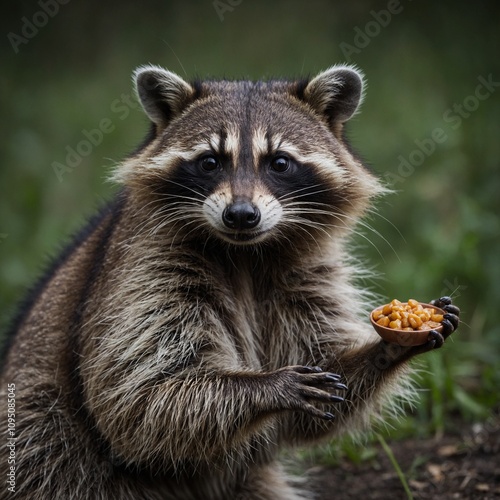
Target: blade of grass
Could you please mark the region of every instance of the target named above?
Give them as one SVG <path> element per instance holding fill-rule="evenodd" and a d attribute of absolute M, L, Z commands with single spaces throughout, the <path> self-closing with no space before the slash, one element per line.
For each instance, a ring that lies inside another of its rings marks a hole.
<path fill-rule="evenodd" d="M 380 434 L 376 433 L 376 435 L 380 443 L 392 464 L 402 484 L 407 496 L 408 500 L 413 500 L 413 496 L 411 492 L 405 476 L 400 467 L 392 451 L 384 439 Z"/>

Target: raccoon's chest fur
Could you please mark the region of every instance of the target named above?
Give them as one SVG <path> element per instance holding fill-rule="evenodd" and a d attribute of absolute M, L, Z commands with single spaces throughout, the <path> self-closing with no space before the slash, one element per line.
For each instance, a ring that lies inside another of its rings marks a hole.
<path fill-rule="evenodd" d="M 285 304 L 278 302 L 280 298 L 273 282 L 267 278 L 259 276 L 256 283 L 249 270 L 245 268 L 243 272 L 230 272 L 227 278 L 229 302 L 227 324 L 228 332 L 235 345 L 243 366 L 252 369 L 269 369 L 274 368 L 283 362 L 281 353 L 273 352 L 280 343 L 287 341 L 286 330 L 286 325 L 279 323 L 286 309 Z M 272 323 L 272 334 L 268 329 Z"/>
<path fill-rule="evenodd" d="M 214 283 L 224 283 L 224 293 L 220 293 L 219 300 L 223 308 L 228 337 L 234 344 L 243 368 L 262 370 L 274 370 L 282 366 L 319 362 L 321 349 L 318 341 L 325 318 L 318 318 L 314 306 L 308 303 L 308 298 L 323 293 L 326 300 L 334 300 L 330 295 L 330 286 L 325 282 L 321 291 L 316 288 L 327 275 L 334 280 L 335 272 L 334 267 L 318 266 L 306 272 L 299 272 L 288 269 L 286 262 L 280 262 L 279 256 L 264 255 L 257 256 L 249 254 L 239 258 L 233 257 L 227 260 L 225 264 L 213 278 Z M 328 313 L 332 315 L 328 319 L 331 323 L 326 333 L 331 334 L 334 320 L 333 313 Z M 341 288 L 341 276 L 338 284 Z M 343 342 L 339 338 L 339 346 Z"/>
<path fill-rule="evenodd" d="M 232 336 L 237 347 L 237 350 L 242 359 L 244 365 L 254 369 L 262 368 L 266 363 L 266 355 L 265 351 L 262 347 L 263 334 L 262 315 L 263 314 L 262 307 L 259 307 L 258 291 L 249 271 L 239 272 L 235 269 L 227 275 L 229 297 L 232 297 L 231 317 L 228 322 L 228 329 Z"/>

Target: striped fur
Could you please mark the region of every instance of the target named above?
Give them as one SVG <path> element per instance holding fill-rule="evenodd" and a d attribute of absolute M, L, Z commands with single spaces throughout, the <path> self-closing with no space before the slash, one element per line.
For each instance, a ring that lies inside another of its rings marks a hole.
<path fill-rule="evenodd" d="M 352 284 L 356 269 L 346 247 L 347 238 L 373 199 L 385 190 L 351 153 L 343 138 L 343 124 L 356 110 L 363 90 L 361 73 L 349 67 L 331 68 L 309 82 L 202 81 L 191 84 L 158 67 L 143 67 L 134 74 L 140 100 L 153 123 L 151 140 L 118 167 L 112 178 L 124 187 L 119 199 L 90 228 L 47 279 L 19 321 L 3 366 L 0 397 L 5 400 L 6 383 L 16 383 L 17 447 L 16 499 L 76 498 L 81 499 L 295 499 L 311 497 L 293 487 L 276 458 L 281 447 L 309 443 L 362 428 L 377 414 L 383 404 L 412 390 L 405 386 L 408 351 L 388 352 L 363 318 L 370 297 Z M 349 388 L 345 393 L 324 375 L 329 372 L 340 375 Z M 331 395 L 344 394 L 344 403 L 327 403 Z M 0 472 L 5 477 L 7 460 L 2 446 Z M 324 372 L 302 369 L 297 366 L 320 367 Z"/>

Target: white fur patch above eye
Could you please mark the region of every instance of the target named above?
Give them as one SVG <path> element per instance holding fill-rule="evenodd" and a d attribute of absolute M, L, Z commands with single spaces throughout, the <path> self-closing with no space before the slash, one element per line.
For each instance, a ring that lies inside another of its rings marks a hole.
<path fill-rule="evenodd" d="M 281 150 L 283 142 L 283 137 L 279 134 L 274 134 L 271 139 L 271 152 L 274 152 L 278 150 Z"/>
<path fill-rule="evenodd" d="M 135 177 L 142 171 L 151 171 L 159 173 L 163 172 L 167 172 L 180 161 L 193 161 L 205 154 L 209 154 L 213 152 L 208 141 L 196 144 L 187 150 L 173 147 L 153 156 L 149 156 L 147 153 L 138 158 L 133 158 L 125 162 L 114 171 L 112 178 L 115 182 L 126 183 L 128 179 Z"/>
<path fill-rule="evenodd" d="M 187 150 L 175 149 L 176 148 L 169 149 L 158 155 L 153 157 L 149 160 L 148 165 L 151 168 L 158 168 L 163 170 L 168 169 L 171 164 L 180 160 L 189 161 L 193 161 L 205 154 L 209 154 L 213 152 L 208 141 L 196 144 Z"/>
<path fill-rule="evenodd" d="M 260 158 L 269 153 L 268 149 L 269 147 L 266 131 L 262 128 L 258 127 L 254 132 L 252 139 L 252 150 L 254 166 L 258 166 Z"/>
<path fill-rule="evenodd" d="M 333 176 L 335 181 L 338 185 L 342 185 L 350 179 L 347 171 L 339 165 L 335 157 L 330 153 L 326 151 L 301 152 L 295 145 L 286 141 L 282 141 L 279 147 L 279 151 L 290 155 L 290 157 L 303 164 L 313 165 L 321 171 L 331 177 Z"/>
<path fill-rule="evenodd" d="M 227 131 L 227 135 L 225 139 L 225 146 L 224 148 L 226 153 L 233 159 L 233 163 L 236 164 L 238 158 L 240 147 L 240 137 L 238 129 L 236 127 L 232 127 Z"/>
<path fill-rule="evenodd" d="M 209 141 L 210 146 L 215 152 L 220 153 L 220 146 L 221 138 L 217 133 L 216 135 L 215 133 L 210 136 Z"/>
<path fill-rule="evenodd" d="M 233 159 L 233 164 L 236 164 L 239 152 L 240 146 L 239 141 L 240 143 L 239 130 L 235 127 L 230 127 L 225 134 L 224 141 L 221 135 L 215 133 L 211 135 L 209 140 L 209 144 L 213 151 L 218 154 L 226 154 Z"/>

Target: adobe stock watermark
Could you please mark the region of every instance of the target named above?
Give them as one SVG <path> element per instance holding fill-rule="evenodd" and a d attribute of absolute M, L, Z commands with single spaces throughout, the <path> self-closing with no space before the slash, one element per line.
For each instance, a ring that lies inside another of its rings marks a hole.
<path fill-rule="evenodd" d="M 7 490 L 11 493 L 15 493 L 16 489 L 16 475 L 17 471 L 16 458 L 16 445 L 17 441 L 16 426 L 16 388 L 14 383 L 7 383 L 7 399 L 6 403 L 7 415 L 7 426 L 6 431 L 7 441 L 6 446 L 8 450 L 7 459 L 7 477 L 6 481 L 7 485 Z"/>
<path fill-rule="evenodd" d="M 383 176 L 387 184 L 392 187 L 403 182 L 414 173 L 416 168 L 422 165 L 437 149 L 438 145 L 442 144 L 448 140 L 449 136 L 444 127 L 435 127 L 428 136 L 421 139 L 415 139 L 414 144 L 417 146 L 407 156 L 399 155 L 397 158 L 398 162 L 397 173 L 387 171 Z M 442 117 L 443 121 L 449 129 L 454 130 L 458 129 L 462 124 L 464 120 L 468 118 L 478 109 L 482 102 L 488 99 L 496 90 L 500 85 L 500 81 L 495 81 L 493 75 L 489 73 L 488 77 L 481 76 L 477 77 L 478 83 L 473 93 L 465 97 L 461 103 L 455 103 L 443 112 Z"/>
<path fill-rule="evenodd" d="M 235 7 L 240 5 L 244 0 L 214 0 L 212 4 L 218 16 L 220 21 L 223 22 L 226 13 L 235 11 Z"/>
<path fill-rule="evenodd" d="M 464 291 L 468 288 L 467 285 L 460 284 L 458 281 L 458 277 L 455 277 L 452 283 L 448 278 L 444 279 L 443 283 L 444 287 L 441 291 L 440 296 L 449 296 L 455 299 L 461 296 L 461 291 Z"/>
<path fill-rule="evenodd" d="M 371 10 L 370 15 L 372 19 L 365 24 L 362 28 L 357 25 L 354 29 L 354 35 L 352 43 L 342 42 L 339 46 L 346 61 L 350 63 L 352 54 L 358 54 L 370 44 L 372 40 L 380 34 L 391 22 L 394 16 L 403 12 L 404 7 L 399 0 L 389 0 L 385 8 L 379 11 Z M 413 0 L 407 0 L 411 2 Z"/>
<path fill-rule="evenodd" d="M 9 32 L 7 37 L 15 53 L 18 54 L 20 50 L 20 46 L 28 44 L 30 40 L 34 38 L 39 32 L 42 29 L 48 24 L 49 20 L 57 15 L 61 5 L 67 4 L 71 0 L 39 0 L 38 5 L 41 9 L 37 11 L 29 18 L 24 15 L 21 19 L 22 25 L 20 29 L 20 34 Z"/>
<path fill-rule="evenodd" d="M 78 143 L 73 146 L 69 145 L 65 147 L 66 155 L 64 163 L 53 161 L 51 165 L 54 172 L 59 181 L 62 182 L 65 174 L 71 172 L 80 165 L 84 158 L 90 155 L 104 140 L 105 136 L 113 132 L 116 128 L 116 119 L 123 121 L 129 117 L 131 110 L 140 110 L 140 105 L 135 94 L 122 93 L 120 97 L 112 101 L 110 107 L 111 117 L 106 117 L 101 119 L 95 128 L 88 130 L 84 128 L 81 132 L 83 137 Z"/>

